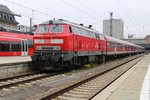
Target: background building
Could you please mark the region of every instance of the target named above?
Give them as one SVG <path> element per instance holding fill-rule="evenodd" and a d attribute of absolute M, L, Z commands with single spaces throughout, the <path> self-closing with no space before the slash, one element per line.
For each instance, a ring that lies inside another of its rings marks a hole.
<path fill-rule="evenodd" d="M 25 25 L 18 25 L 17 28 L 17 30 L 21 32 L 26 32 L 24 33 L 29 32 L 30 32 L 30 27 Z"/>
<path fill-rule="evenodd" d="M 111 20 L 110 19 L 108 20 L 103 20 L 103 34 L 111 36 L 111 28 L 112 30 L 112 37 L 119 38 L 119 39 L 123 39 L 124 37 L 123 38 L 124 30 L 124 23 L 122 19 L 112 19 L 112 29 L 110 25 L 111 25 Z"/>
<path fill-rule="evenodd" d="M 145 47 L 146 50 L 150 50 L 150 35 L 148 35 L 144 38 L 141 38 L 137 39 L 137 38 L 123 39 L 124 40 L 128 42 L 130 42 L 141 46 Z"/>
<path fill-rule="evenodd" d="M 8 7 L 0 4 L 0 27 L 2 27 L 8 29 L 16 29 L 18 22 L 16 21 L 14 16 L 15 16 L 10 10 Z"/>
<path fill-rule="evenodd" d="M 133 38 L 133 34 L 128 34 L 128 39 L 129 39 Z"/>

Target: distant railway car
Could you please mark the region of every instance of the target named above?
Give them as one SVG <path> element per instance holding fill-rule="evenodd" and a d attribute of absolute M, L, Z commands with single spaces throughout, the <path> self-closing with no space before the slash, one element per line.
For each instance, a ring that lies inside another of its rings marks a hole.
<path fill-rule="evenodd" d="M 144 48 L 140 46 L 127 42 L 116 38 L 105 35 L 105 37 L 107 41 L 107 55 L 116 55 L 114 56 L 121 54 L 125 54 L 123 55 L 127 54 L 136 53 L 143 52 Z"/>
<path fill-rule="evenodd" d="M 68 66 L 84 64 L 89 62 L 92 61 L 101 62 L 102 58 L 102 56 L 122 54 L 125 53 L 131 53 L 142 52 L 142 50 L 135 49 L 136 48 L 143 49 L 143 48 L 124 41 L 100 34 L 99 32 L 94 30 L 90 27 L 86 27 L 81 24 L 80 25 L 75 23 L 60 19 L 61 20 L 53 20 L 47 21 L 39 25 L 38 25 L 37 29 L 33 38 L 33 44 L 34 52 L 32 56 L 32 61 L 37 63 L 40 62 L 50 66 L 45 66 L 47 67 L 64 66 Z M 134 47 L 134 51 L 129 50 L 132 48 L 133 49 Z"/>
<path fill-rule="evenodd" d="M 0 56 L 25 56 L 32 55 L 33 49 L 33 36 L 30 35 L 20 34 L 8 32 L 0 32 Z"/>

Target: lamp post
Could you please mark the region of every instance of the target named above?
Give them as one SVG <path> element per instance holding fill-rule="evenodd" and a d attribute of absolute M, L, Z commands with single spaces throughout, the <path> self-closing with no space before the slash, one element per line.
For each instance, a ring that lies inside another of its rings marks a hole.
<path fill-rule="evenodd" d="M 110 35 L 112 38 L 112 20 L 113 12 L 109 12 L 110 16 Z"/>

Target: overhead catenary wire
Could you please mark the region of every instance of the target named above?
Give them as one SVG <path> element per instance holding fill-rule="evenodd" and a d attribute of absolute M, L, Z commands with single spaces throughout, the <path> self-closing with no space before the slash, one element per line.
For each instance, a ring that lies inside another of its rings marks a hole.
<path fill-rule="evenodd" d="M 133 25 L 136 25 L 135 21 L 132 20 L 132 19 L 128 14 L 121 3 L 120 2 L 119 0 L 116 0 L 120 7 L 124 13 L 128 18 Z"/>
<path fill-rule="evenodd" d="M 122 2 L 124 3 L 125 6 L 126 4 L 126 8 L 127 8 L 129 13 L 133 16 L 132 17 L 137 24 L 138 21 L 135 17 L 132 11 L 129 7 L 126 2 Z"/>
<path fill-rule="evenodd" d="M 129 7 L 125 1 L 123 3 L 126 7 L 127 8 L 129 13 L 130 13 L 132 17 L 131 18 L 135 21 L 133 22 L 137 22 L 136 23 L 137 28 L 138 26 L 142 27 L 140 28 L 143 29 L 143 25 L 141 25 L 139 24 L 137 19 L 134 15 L 132 11 Z M 141 30 L 139 28 L 136 29 Z"/>
<path fill-rule="evenodd" d="M 26 9 L 36 12 L 37 12 L 44 15 L 54 18 L 58 18 L 42 11 L 31 8 L 23 5 L 15 2 L 13 1 L 7 0 L 3 0 L 14 5 L 19 6 Z M 83 11 L 69 3 L 68 3 L 64 0 L 62 0 L 63 2 L 71 7 L 72 7 L 77 10 L 81 13 L 86 15 L 94 20 L 96 21 L 94 22 L 99 22 L 100 20 L 96 18 L 96 17 L 91 15 L 84 11 Z M 30 16 L 30 18 L 31 18 L 31 17 Z M 34 19 L 35 19 L 35 18 L 34 17 Z"/>
<path fill-rule="evenodd" d="M 137 22 L 134 18 L 134 21 L 132 16 L 131 18 L 126 11 L 123 6 L 119 0 L 116 0 L 122 10 L 126 16 L 127 16 L 131 23 L 136 29 L 137 33 L 138 32 L 140 31 L 139 28 L 136 27 L 137 26 Z M 137 31 L 137 30 L 138 30 L 139 31 Z"/>
<path fill-rule="evenodd" d="M 42 6 L 42 8 L 43 8 L 49 11 L 53 11 L 54 13 L 58 12 L 57 13 L 61 14 L 67 18 L 71 17 L 73 16 L 69 16 L 63 15 L 65 14 L 61 12 L 47 7 L 46 6 L 41 4 L 42 3 L 38 3 L 38 2 L 34 0 L 30 0 L 31 2 L 39 6 L 43 5 Z"/>
<path fill-rule="evenodd" d="M 77 3 L 78 1 L 78 5 L 79 4 L 83 7 L 91 12 L 92 14 L 96 15 L 96 13 L 83 3 L 79 0 L 75 0 Z"/>
<path fill-rule="evenodd" d="M 21 4 L 8 0 L 3 0 L 17 6 L 19 6 L 29 10 L 34 10 L 34 11 L 45 15 L 51 17 L 56 18 L 56 17 L 49 14 L 35 9 L 28 7 L 25 6 Z"/>
<path fill-rule="evenodd" d="M 91 18 L 97 22 L 98 21 L 99 23 L 100 20 L 93 16 L 84 11 L 83 11 L 70 3 L 69 3 L 65 0 L 60 0 L 63 2 L 67 5 L 70 6 L 70 7 L 75 9 L 81 13 L 86 15 Z"/>

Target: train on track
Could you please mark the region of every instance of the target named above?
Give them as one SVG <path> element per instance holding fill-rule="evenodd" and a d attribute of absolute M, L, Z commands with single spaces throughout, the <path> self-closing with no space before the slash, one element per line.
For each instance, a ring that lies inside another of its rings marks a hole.
<path fill-rule="evenodd" d="M 21 34 L 17 33 L 7 32 L 0 31 L 0 56 L 31 56 L 33 51 L 33 36 L 31 35 Z"/>
<path fill-rule="evenodd" d="M 60 19 L 56 20 L 50 20 L 42 23 L 38 25 L 35 33 L 33 39 L 33 47 L 34 51 L 32 57 L 32 61 L 36 63 L 36 64 L 40 63 L 44 64 L 43 68 L 46 69 L 54 68 L 58 66 L 59 68 L 62 67 L 62 68 L 66 66 L 68 67 L 72 67 L 76 65 L 80 65 L 88 63 L 91 61 L 96 61 L 97 63 L 101 62 L 103 57 L 123 55 L 128 55 L 133 54 L 140 53 L 144 52 L 144 48 L 140 46 L 121 40 L 108 36 L 101 34 L 97 31 L 91 28 L 91 24 L 89 27 L 83 26 L 83 24 L 77 24 L 66 20 Z"/>

